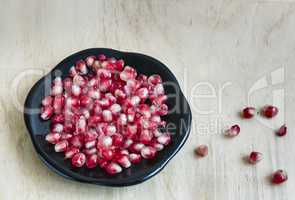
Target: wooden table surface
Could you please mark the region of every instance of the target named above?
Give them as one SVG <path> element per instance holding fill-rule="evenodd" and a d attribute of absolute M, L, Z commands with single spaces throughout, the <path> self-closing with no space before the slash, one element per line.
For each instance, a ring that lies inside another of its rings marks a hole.
<path fill-rule="evenodd" d="M 75 199 L 119 199 L 126 200 L 130 199 L 157 200 L 163 199 L 238 200 L 290 200 L 295 198 L 295 138 L 293 132 L 295 125 L 294 115 L 295 83 L 295 0 L 289 0 L 155 0 L 122 0 L 118 1 L 56 0 L 0 0 L 0 156 L 0 200 L 26 199 L 30 200 Z M 50 171 L 39 160 L 34 150 L 23 121 L 22 106 L 29 90 L 36 81 L 65 57 L 77 51 L 91 47 L 107 47 L 122 50 L 139 52 L 150 55 L 162 61 L 175 73 L 191 105 L 193 112 L 193 129 L 189 139 L 185 146 L 160 174 L 145 183 L 136 186 L 123 188 L 109 188 L 77 183 L 66 180 Z M 239 119 L 237 112 L 248 103 L 259 108 L 265 104 L 276 104 L 280 109 L 280 114 L 274 120 L 266 120 L 259 117 L 248 121 Z M 270 185 L 268 178 L 273 171 L 280 168 L 288 171 L 289 179 L 285 184 L 278 186 Z M 221 131 L 225 126 L 236 123 L 241 124 L 241 134 L 234 139 L 228 139 L 222 136 Z M 253 150 L 261 151 L 264 156 L 263 160 L 254 167 L 245 163 L 242 158 Z M 194 157 L 193 150 L 197 144 L 207 144 L 209 148 L 209 156 L 200 160 Z M 289 134 L 283 138 L 275 137 L 274 130 L 284 123 L 288 124 Z"/>

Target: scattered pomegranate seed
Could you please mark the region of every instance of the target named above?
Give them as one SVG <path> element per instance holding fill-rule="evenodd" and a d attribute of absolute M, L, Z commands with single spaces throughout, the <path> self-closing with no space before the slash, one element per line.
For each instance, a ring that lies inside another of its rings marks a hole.
<path fill-rule="evenodd" d="M 196 156 L 197 155 L 203 157 L 207 156 L 208 154 L 208 146 L 206 145 L 201 145 L 199 146 L 195 149 Z"/>
<path fill-rule="evenodd" d="M 132 67 L 125 65 L 123 60 L 118 60 L 115 58 L 108 58 L 104 55 L 89 56 L 84 60 L 77 61 L 74 66 L 70 68 L 68 76 L 63 81 L 61 77 L 57 77 L 53 80 L 50 94 L 42 100 L 40 117 L 44 120 L 50 120 L 50 133 L 46 135 L 45 140 L 49 143 L 53 144 L 56 152 L 63 152 L 65 159 L 72 159 L 72 166 L 79 167 L 85 166 L 90 169 L 98 166 L 102 168 L 110 174 L 120 173 L 122 169 L 138 163 L 143 159 L 152 159 L 156 156 L 157 152 L 162 150 L 171 143 L 171 133 L 159 131 L 166 127 L 166 121 L 160 118 L 168 114 L 168 106 L 165 104 L 167 99 L 161 77 L 155 74 L 149 77 L 142 74 L 138 75 L 136 70 Z"/>
<path fill-rule="evenodd" d="M 266 117 L 267 118 L 272 118 L 278 114 L 278 108 L 274 106 L 270 105 L 267 105 L 263 107 L 262 110 L 262 115 Z"/>
<path fill-rule="evenodd" d="M 240 126 L 238 125 L 235 125 L 231 126 L 227 131 L 226 129 L 225 135 L 229 137 L 234 137 L 238 135 L 239 135 L 240 131 Z"/>
<path fill-rule="evenodd" d="M 282 125 L 276 133 L 277 135 L 281 137 L 286 135 L 287 133 L 287 129 L 286 125 Z"/>
<path fill-rule="evenodd" d="M 283 170 L 280 169 L 276 171 L 272 174 L 272 183 L 276 184 L 280 184 L 288 180 L 288 178 L 287 173 Z"/>
<path fill-rule="evenodd" d="M 246 119 L 249 119 L 253 117 L 256 113 L 256 109 L 253 107 L 247 107 L 243 109 L 241 113 L 242 117 Z"/>
<path fill-rule="evenodd" d="M 249 163 L 254 164 L 255 164 L 262 160 L 262 153 L 253 151 L 253 152 L 250 153 L 249 158 L 248 156 Z"/>

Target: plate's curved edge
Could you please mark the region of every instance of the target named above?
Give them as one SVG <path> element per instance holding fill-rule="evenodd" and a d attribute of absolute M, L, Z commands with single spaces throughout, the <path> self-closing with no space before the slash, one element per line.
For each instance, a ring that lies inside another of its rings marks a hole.
<path fill-rule="evenodd" d="M 140 56 L 142 56 L 160 64 L 160 65 L 174 80 L 177 84 L 180 90 L 180 94 L 184 99 L 188 109 L 188 121 L 187 128 L 185 135 L 175 150 L 165 159 L 161 162 L 161 166 L 141 179 L 130 181 L 129 182 L 116 184 L 117 183 L 108 183 L 97 181 L 91 181 L 77 177 L 70 176 L 61 172 L 55 168 L 55 164 L 51 163 L 51 161 L 46 159 L 36 143 L 32 135 L 31 131 L 31 127 L 29 121 L 29 113 L 24 112 L 24 120 L 29 133 L 31 138 L 31 140 L 37 151 L 38 155 L 44 164 L 57 174 L 69 180 L 74 180 L 80 182 L 98 185 L 105 186 L 112 186 L 119 187 L 130 186 L 138 184 L 146 181 L 153 177 L 162 171 L 169 162 L 180 150 L 184 145 L 190 135 L 192 119 L 192 115 L 190 107 L 188 102 L 186 98 L 182 92 L 178 81 L 174 75 L 167 66 L 158 60 L 150 56 L 144 54 L 131 52 L 119 51 L 114 49 L 106 48 L 90 48 L 75 53 L 67 57 L 60 62 L 47 74 L 38 80 L 33 86 L 28 93 L 24 105 L 26 109 L 29 104 L 31 94 L 34 90 L 47 76 L 51 76 L 52 72 L 56 70 L 58 67 L 63 65 L 67 60 L 80 54 L 88 51 L 101 50 L 113 51 L 117 53 L 126 54 L 130 54 Z"/>

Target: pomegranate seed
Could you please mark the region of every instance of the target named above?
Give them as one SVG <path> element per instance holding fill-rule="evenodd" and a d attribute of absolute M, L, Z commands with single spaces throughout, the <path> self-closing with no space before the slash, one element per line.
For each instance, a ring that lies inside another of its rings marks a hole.
<path fill-rule="evenodd" d="M 129 159 L 132 164 L 136 164 L 140 163 L 141 159 L 141 155 L 133 153 L 129 155 Z"/>
<path fill-rule="evenodd" d="M 85 154 L 81 153 L 78 153 L 74 155 L 72 159 L 72 165 L 79 168 L 83 166 L 84 165 L 86 161 L 86 157 Z"/>
<path fill-rule="evenodd" d="M 282 125 L 276 133 L 278 137 L 279 135 L 281 137 L 286 135 L 287 133 L 287 129 L 286 125 Z"/>
<path fill-rule="evenodd" d="M 70 141 L 68 140 L 71 139 L 73 135 L 69 133 L 62 133 L 61 135 L 61 139 L 64 140 Z"/>
<path fill-rule="evenodd" d="M 62 114 L 55 114 L 51 119 L 53 123 L 63 123 L 65 120 L 65 116 Z"/>
<path fill-rule="evenodd" d="M 68 145 L 68 141 L 65 140 L 61 141 L 54 145 L 56 146 L 54 147 L 56 152 L 62 152 L 66 151 L 67 148 L 69 144 Z"/>
<path fill-rule="evenodd" d="M 113 159 L 114 155 L 114 152 L 110 149 L 103 149 L 102 148 L 101 153 L 102 158 L 103 158 L 108 161 Z"/>
<path fill-rule="evenodd" d="M 42 101 L 42 106 L 46 107 L 47 106 L 52 106 L 53 98 L 50 96 L 46 96 Z"/>
<path fill-rule="evenodd" d="M 131 163 L 128 157 L 129 156 L 124 155 L 120 155 L 116 160 L 117 163 L 121 165 L 121 166 L 125 168 L 129 168 L 131 165 Z"/>
<path fill-rule="evenodd" d="M 96 141 L 95 140 L 93 141 L 89 141 L 85 143 L 85 148 L 89 149 L 95 146 L 96 146 Z"/>
<path fill-rule="evenodd" d="M 86 63 L 88 67 L 91 67 L 93 64 L 96 58 L 94 57 L 96 56 L 90 56 L 86 58 Z"/>
<path fill-rule="evenodd" d="M 262 153 L 258 152 L 254 152 L 256 151 L 252 152 L 251 152 L 248 159 L 249 159 L 249 163 L 254 164 L 255 164 L 262 160 Z"/>
<path fill-rule="evenodd" d="M 133 145 L 133 140 L 131 139 L 127 139 L 124 144 L 123 147 L 123 148 L 127 148 L 131 147 L 132 143 Z M 133 147 L 132 146 L 132 148 L 133 148 Z"/>
<path fill-rule="evenodd" d="M 163 84 L 160 83 L 156 85 L 153 90 L 153 95 L 157 96 L 164 95 L 165 91 L 164 90 Z"/>
<path fill-rule="evenodd" d="M 241 114 L 243 118 L 248 119 L 252 118 L 255 114 L 256 113 L 256 109 L 253 107 L 247 107 L 243 109 Z"/>
<path fill-rule="evenodd" d="M 238 135 L 239 135 L 240 131 L 240 126 L 238 125 L 234 125 L 229 128 L 231 129 L 226 130 L 226 136 L 230 137 L 234 137 Z"/>
<path fill-rule="evenodd" d="M 278 169 L 280 170 L 275 171 L 272 176 L 272 183 L 276 184 L 280 184 L 288 180 L 288 178 L 287 174 L 284 170 Z"/>
<path fill-rule="evenodd" d="M 171 139 L 170 133 L 164 133 L 164 134 L 158 137 L 157 140 L 160 144 L 167 145 L 170 143 Z"/>
<path fill-rule="evenodd" d="M 124 138 L 123 137 L 121 134 L 115 134 L 111 136 L 112 138 L 112 142 L 114 146 L 121 146 L 123 143 Z"/>
<path fill-rule="evenodd" d="M 44 106 L 46 107 L 42 107 L 41 111 L 41 115 L 40 116 L 43 120 L 47 120 L 50 119 L 54 112 L 54 111 L 53 107 L 49 106 Z"/>
<path fill-rule="evenodd" d="M 143 148 L 142 147 L 141 153 L 142 157 L 146 159 L 152 159 L 156 156 L 156 152 L 157 152 L 155 148 L 148 146 Z"/>
<path fill-rule="evenodd" d="M 97 153 L 97 150 L 94 146 L 93 148 L 85 149 L 83 150 L 83 154 L 84 153 L 89 156 L 90 156 Z"/>
<path fill-rule="evenodd" d="M 268 105 L 266 107 L 265 105 L 262 109 L 262 113 L 264 117 L 265 116 L 267 118 L 271 118 L 277 115 L 278 113 L 278 108 L 274 106 Z"/>
<path fill-rule="evenodd" d="M 80 86 L 74 84 L 73 86 L 72 84 L 72 94 L 75 96 L 80 96 L 81 92 L 81 90 Z"/>
<path fill-rule="evenodd" d="M 134 153 L 140 153 L 141 151 L 145 146 L 144 144 L 140 143 L 134 143 L 130 145 L 129 150 Z"/>
<path fill-rule="evenodd" d="M 110 163 L 109 164 L 105 166 L 106 172 L 112 175 L 115 174 L 119 173 L 123 170 L 122 169 L 117 163 L 112 162 Z"/>
<path fill-rule="evenodd" d="M 89 106 L 91 103 L 91 98 L 85 95 L 82 95 L 80 98 L 80 105 L 83 107 L 89 107 Z"/>
<path fill-rule="evenodd" d="M 66 149 L 65 155 L 65 159 L 69 159 L 73 157 L 75 154 L 79 153 L 79 149 L 74 147 L 69 148 L 67 151 Z"/>
<path fill-rule="evenodd" d="M 126 81 L 131 79 L 135 79 L 137 75 L 136 70 L 134 68 L 127 66 L 126 66 L 120 74 L 120 76 L 121 80 Z"/>
<path fill-rule="evenodd" d="M 51 133 L 47 134 L 45 138 L 47 142 L 51 143 L 52 144 L 56 144 L 60 141 L 61 135 L 60 133 Z"/>
<path fill-rule="evenodd" d="M 51 130 L 52 132 L 61 133 L 63 132 L 63 125 L 58 123 L 54 124 L 51 125 Z"/>
<path fill-rule="evenodd" d="M 89 72 L 88 71 L 86 64 L 83 60 L 80 60 L 76 62 L 76 70 L 80 73 L 84 75 L 85 75 Z"/>
<path fill-rule="evenodd" d="M 69 76 L 72 77 L 76 76 L 78 73 L 75 68 L 76 67 L 72 66 L 69 71 Z"/>
<path fill-rule="evenodd" d="M 114 104 L 110 107 L 110 111 L 111 111 L 113 115 L 115 115 L 119 114 L 121 110 L 121 106 L 118 104 Z"/>
<path fill-rule="evenodd" d="M 147 81 L 148 81 L 149 84 L 155 85 L 159 83 L 162 83 L 162 80 L 160 76 L 158 75 L 153 75 L 149 77 Z"/>
<path fill-rule="evenodd" d="M 100 61 L 104 61 L 108 58 L 103 54 L 102 54 L 98 55 L 99 62 Z"/>
<path fill-rule="evenodd" d="M 76 125 L 76 129 L 77 133 L 85 133 L 86 131 L 86 127 L 87 123 L 86 122 L 86 118 L 84 116 L 80 116 L 80 117 Z"/>
<path fill-rule="evenodd" d="M 84 142 L 84 137 L 83 139 L 82 135 L 75 135 L 70 139 L 70 144 L 71 142 L 72 146 L 79 148 L 81 148 L 83 146 Z"/>
<path fill-rule="evenodd" d="M 208 146 L 206 145 L 201 145 L 197 147 L 195 151 L 195 153 L 199 156 L 204 157 L 208 155 Z"/>
<path fill-rule="evenodd" d="M 112 113 L 110 110 L 103 110 L 102 115 L 105 122 L 111 122 L 113 120 Z"/>
<path fill-rule="evenodd" d="M 123 70 L 124 66 L 124 62 L 121 58 L 121 60 L 117 60 L 115 64 L 116 66 L 116 70 L 121 71 Z"/>
<path fill-rule="evenodd" d="M 98 156 L 96 154 L 92 154 L 94 155 L 89 156 L 86 161 L 86 164 L 87 168 L 91 169 L 96 167 L 98 164 Z"/>
<path fill-rule="evenodd" d="M 151 131 L 147 130 L 143 130 L 140 135 L 140 137 L 139 141 L 144 144 L 149 144 L 151 141 L 153 137 L 153 133 Z"/>
<path fill-rule="evenodd" d="M 150 145 L 158 151 L 160 151 L 164 149 L 164 145 L 159 143 L 156 141 L 155 141 L 150 144 Z"/>

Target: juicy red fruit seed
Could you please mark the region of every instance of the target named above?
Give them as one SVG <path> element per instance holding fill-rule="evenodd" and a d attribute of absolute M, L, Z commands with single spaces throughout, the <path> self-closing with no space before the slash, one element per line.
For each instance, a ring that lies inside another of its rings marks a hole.
<path fill-rule="evenodd" d="M 286 135 L 287 133 L 287 129 L 286 125 L 282 125 L 277 131 L 276 133 L 278 137 L 279 135 L 281 137 Z"/>
<path fill-rule="evenodd" d="M 98 156 L 96 154 L 92 154 L 94 155 L 89 156 L 86 161 L 86 164 L 87 168 L 92 169 L 90 168 L 95 168 L 98 164 Z"/>
<path fill-rule="evenodd" d="M 267 105 L 262 108 L 262 112 L 261 112 L 264 117 L 268 118 L 272 118 L 278 114 L 278 108 L 274 106 L 270 105 Z"/>
<path fill-rule="evenodd" d="M 115 174 L 119 173 L 123 170 L 122 169 L 117 163 L 112 162 L 110 163 L 109 164 L 105 166 L 106 172 L 112 175 Z"/>
<path fill-rule="evenodd" d="M 79 168 L 83 166 L 84 165 L 86 161 L 86 157 L 85 154 L 81 153 L 78 153 L 74 155 L 72 159 L 72 165 Z"/>
<path fill-rule="evenodd" d="M 238 125 L 234 125 L 232 126 L 227 130 L 226 131 L 226 136 L 230 137 L 234 137 L 238 135 L 239 135 L 240 131 L 240 126 Z"/>
<path fill-rule="evenodd" d="M 256 113 L 256 109 L 253 107 L 247 107 L 243 109 L 241 113 L 242 117 L 246 119 L 250 119 L 250 118 L 254 117 L 254 116 Z"/>
<path fill-rule="evenodd" d="M 204 157 L 208 155 L 208 146 L 206 145 L 202 145 L 198 146 L 195 150 L 196 155 L 201 156 L 199 157 Z"/>
<path fill-rule="evenodd" d="M 251 152 L 248 158 L 249 163 L 251 164 L 255 164 L 262 160 L 262 153 L 253 151 L 254 152 Z"/>
<path fill-rule="evenodd" d="M 271 182 L 272 180 L 272 183 L 276 184 L 280 184 L 288 180 L 288 178 L 287 173 L 283 170 L 280 169 L 276 171 L 272 174 Z"/>

